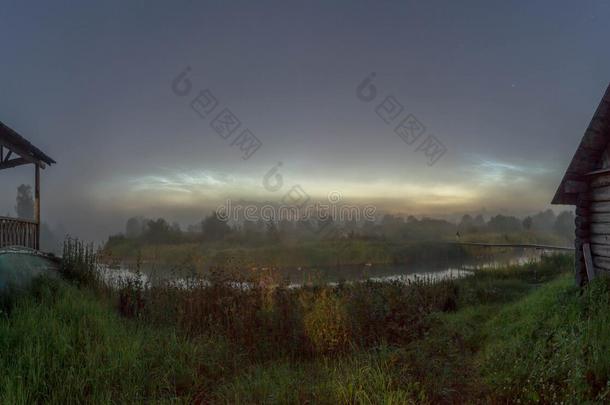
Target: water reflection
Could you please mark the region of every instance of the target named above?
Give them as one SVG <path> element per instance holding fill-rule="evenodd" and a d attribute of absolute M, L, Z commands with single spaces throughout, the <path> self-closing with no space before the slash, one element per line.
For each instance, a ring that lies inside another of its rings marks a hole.
<path fill-rule="evenodd" d="M 378 281 L 403 281 L 414 280 L 418 278 L 427 278 L 431 281 L 453 278 L 461 278 L 471 275 L 476 271 L 526 264 L 539 261 L 542 256 L 551 253 L 533 249 L 516 248 L 504 249 L 482 249 L 478 248 L 475 254 L 460 256 L 446 256 L 440 255 L 436 258 L 398 264 L 374 264 L 331 266 L 306 269 L 278 269 L 279 274 L 289 279 L 291 283 L 304 284 L 316 282 L 334 283 L 355 281 L 368 279 Z"/>
<path fill-rule="evenodd" d="M 454 268 L 441 271 L 421 273 L 403 274 L 381 277 L 371 277 L 370 280 L 380 282 L 398 282 L 407 283 L 417 281 L 436 282 L 445 280 L 458 279 L 470 276 L 475 273 L 472 271 L 471 271 Z"/>
<path fill-rule="evenodd" d="M 544 255 L 553 253 L 534 249 L 512 248 L 510 249 L 478 249 L 475 254 L 458 257 L 440 257 L 423 261 L 400 264 L 378 264 L 366 263 L 359 265 L 349 265 L 303 268 L 272 268 L 242 269 L 241 274 L 246 278 L 256 275 L 264 284 L 274 284 L 279 280 L 289 288 L 297 288 L 304 285 L 321 284 L 333 285 L 369 280 L 377 282 L 402 282 L 406 283 L 421 280 L 432 282 L 443 280 L 464 278 L 472 275 L 477 271 L 536 262 Z M 113 267 L 103 266 L 99 269 L 103 278 L 109 285 L 117 287 L 127 282 L 137 282 L 146 287 L 159 282 L 168 283 L 179 288 L 190 288 L 208 285 L 208 281 L 199 277 L 187 277 L 183 275 L 168 274 L 156 266 L 143 267 L 140 272 L 134 272 L 125 263 Z M 249 288 L 250 284 L 246 282 L 234 282 L 235 288 Z M 265 282 L 265 277 L 271 281 Z"/>

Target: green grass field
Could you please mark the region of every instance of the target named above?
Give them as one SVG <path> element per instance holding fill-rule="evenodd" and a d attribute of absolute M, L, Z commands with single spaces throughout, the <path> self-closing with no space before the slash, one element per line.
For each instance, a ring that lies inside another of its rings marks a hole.
<path fill-rule="evenodd" d="M 357 286 L 319 287 L 301 291 L 276 291 L 235 292 L 217 285 L 187 295 L 171 289 L 144 292 L 128 286 L 118 295 L 59 280 L 39 279 L 29 291 L 5 299 L 0 317 L 0 398 L 3 403 L 197 402 L 202 403 L 434 403 L 579 402 L 608 400 L 610 371 L 610 281 L 598 279 L 581 294 L 573 285 L 570 259 L 558 255 L 527 266 L 481 272 L 471 278 L 434 284 L 422 283 L 406 286 L 364 283 Z"/>

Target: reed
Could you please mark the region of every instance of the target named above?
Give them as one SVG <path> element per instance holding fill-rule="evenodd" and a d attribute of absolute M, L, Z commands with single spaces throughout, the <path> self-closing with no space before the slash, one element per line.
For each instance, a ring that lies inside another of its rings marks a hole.
<path fill-rule="evenodd" d="M 601 300 L 578 296 L 563 272 L 572 265 L 566 256 L 546 257 L 542 262 L 504 269 L 491 269 L 460 280 L 417 279 L 406 282 L 367 282 L 332 285 L 316 283 L 292 289 L 270 271 L 247 275 L 220 267 L 204 277 L 195 276 L 178 283 L 168 280 L 142 281 L 129 276 L 110 286 L 99 274 L 101 258 L 92 247 L 70 239 L 67 243 L 62 271 L 70 282 L 43 280 L 26 296 L 18 298 L 0 320 L 0 401 L 15 403 L 78 401 L 82 402 L 295 403 L 453 403 L 478 401 L 507 402 L 512 396 L 527 402 L 534 393 L 542 393 L 544 401 L 569 399 L 572 394 L 583 400 L 598 400 L 605 396 L 610 367 L 603 354 L 608 345 L 605 308 L 590 305 Z M 610 295 L 610 285 L 597 283 L 589 294 Z M 579 374 L 573 373 L 553 351 L 560 350 Z M 544 325 L 570 339 L 539 333 Z M 527 379 L 530 371 L 543 378 L 544 386 Z M 568 305 L 569 324 L 561 315 Z M 585 391 L 573 391 L 584 380 Z M 570 350 L 571 345 L 587 350 Z M 531 345 L 537 352 L 526 352 Z M 554 346 L 547 347 L 549 336 Z"/>

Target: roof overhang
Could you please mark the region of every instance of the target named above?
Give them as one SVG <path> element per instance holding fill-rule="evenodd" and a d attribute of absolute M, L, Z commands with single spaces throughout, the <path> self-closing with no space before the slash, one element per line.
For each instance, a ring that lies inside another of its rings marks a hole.
<path fill-rule="evenodd" d="M 47 165 L 51 165 L 56 163 L 55 161 L 11 128 L 0 121 L 0 170 L 16 167 L 25 164 L 34 164 L 44 169 Z"/>

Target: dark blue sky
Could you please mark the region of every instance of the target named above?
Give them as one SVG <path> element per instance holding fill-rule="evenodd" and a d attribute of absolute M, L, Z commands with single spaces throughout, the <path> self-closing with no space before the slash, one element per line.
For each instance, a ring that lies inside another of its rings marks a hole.
<path fill-rule="evenodd" d="M 312 196 L 322 198 L 332 191 L 340 191 L 346 200 L 376 203 L 382 209 L 415 214 L 449 215 L 482 209 L 520 214 L 545 208 L 610 79 L 609 26 L 610 4 L 602 1 L 480 1 L 192 2 L 126 1 L 84 2 L 4 2 L 0 11 L 0 120 L 17 130 L 59 162 L 43 174 L 43 216 L 53 224 L 60 223 L 86 235 L 116 231 L 128 216 L 139 213 L 192 222 L 226 198 L 277 199 L 282 193 L 271 194 L 261 186 L 264 174 L 280 160 L 287 187 L 299 183 Z M 262 147 L 248 160 L 210 127 L 211 118 L 201 119 L 189 106 L 191 96 L 179 97 L 172 92 L 171 81 L 188 65 L 194 90 L 209 89 L 219 99 L 219 109 L 227 107 L 262 141 Z M 375 113 L 376 106 L 390 94 L 404 106 L 404 115 L 413 114 L 448 150 L 433 167 L 416 145 L 406 145 Z M 27 169 L 0 172 L 3 190 L 0 211 L 12 210 L 14 186 L 31 175 Z M 369 104 L 356 98 L 356 86 L 373 71 L 379 96 Z"/>

